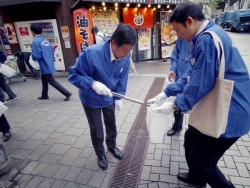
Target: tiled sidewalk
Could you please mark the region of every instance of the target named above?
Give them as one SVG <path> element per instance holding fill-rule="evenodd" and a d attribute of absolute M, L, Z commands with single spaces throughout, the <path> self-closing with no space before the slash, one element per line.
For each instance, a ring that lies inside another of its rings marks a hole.
<path fill-rule="evenodd" d="M 88 124 L 81 104 L 78 95 L 77 89 L 67 81 L 66 73 L 63 74 L 57 74 L 56 80 L 73 93 L 72 98 L 67 102 L 63 101 L 64 96 L 53 88 L 49 86 L 49 100 L 37 100 L 41 93 L 41 81 L 27 78 L 27 82 L 22 82 L 21 78 L 14 78 L 10 86 L 18 96 L 18 100 L 7 103 L 8 109 L 5 114 L 11 126 L 12 138 L 7 142 L 3 144 L 7 155 L 14 159 L 18 159 L 29 163 L 14 180 L 20 187 L 29 188 L 41 187 L 68 188 L 87 188 L 94 187 L 107 188 L 119 161 L 107 151 L 107 158 L 109 162 L 109 166 L 107 170 L 103 171 L 98 168 L 97 162 L 97 158 L 94 152 L 90 138 Z M 171 137 L 165 136 L 164 143 L 160 144 L 155 144 L 149 143 L 144 162 L 142 166 L 138 182 L 138 187 L 142 188 L 185 187 L 189 186 L 180 182 L 176 178 L 176 173 L 188 170 L 185 161 L 183 143 L 183 136 L 187 127 L 188 115 L 185 115 L 184 129 L 178 135 Z M 250 148 L 250 134 L 243 137 L 232 147 L 228 150 L 219 162 L 219 166 L 223 173 L 239 188 L 250 188 L 250 158 L 249 154 Z M 157 77 L 165 77 L 169 69 L 169 63 L 157 62 L 145 62 L 136 64 L 138 75 L 129 77 L 127 96 L 144 100 L 156 76 Z M 117 144 L 120 149 L 124 148 L 131 128 L 141 105 L 124 100 L 124 109 L 117 113 L 117 125 L 119 132 L 117 139 Z M 250 52 L 242 41 L 239 50 L 242 54 L 247 66 L 250 71 Z M 173 117 L 170 117 L 168 128 L 172 126 Z"/>

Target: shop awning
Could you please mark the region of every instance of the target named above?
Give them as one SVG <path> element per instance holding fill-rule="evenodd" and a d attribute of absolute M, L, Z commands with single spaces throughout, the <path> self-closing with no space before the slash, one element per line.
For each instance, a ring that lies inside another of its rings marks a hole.
<path fill-rule="evenodd" d="M 106 3 L 115 3 L 113 2 L 122 3 L 133 3 L 148 4 L 178 4 L 184 1 L 185 0 L 105 0 Z M 81 0 L 84 1 L 100 2 L 103 2 L 103 0 Z"/>
<path fill-rule="evenodd" d="M 62 0 L 0 0 L 0 7 L 3 6 L 15 5 L 27 3 L 31 3 L 42 2 L 62 2 Z"/>

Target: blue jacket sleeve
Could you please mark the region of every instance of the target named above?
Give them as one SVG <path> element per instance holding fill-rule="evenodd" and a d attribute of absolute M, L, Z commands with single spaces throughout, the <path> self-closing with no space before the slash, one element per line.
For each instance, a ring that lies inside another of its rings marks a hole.
<path fill-rule="evenodd" d="M 178 65 L 179 53 L 178 45 L 179 45 L 178 41 L 177 39 L 176 44 L 172 52 L 171 57 L 171 64 L 170 71 L 172 71 L 176 73 L 177 74 Z"/>
<path fill-rule="evenodd" d="M 180 110 L 185 111 L 191 110 L 194 105 L 209 92 L 213 89 L 216 79 L 218 75 L 218 69 L 219 71 L 218 64 L 219 64 L 217 54 L 217 50 L 214 44 L 213 38 L 209 34 L 205 34 L 198 39 L 199 40 L 194 50 L 193 56 L 195 60 L 195 64 L 192 69 L 190 73 L 190 80 L 187 84 L 182 78 L 186 75 L 187 77 L 187 73 L 180 79 L 174 84 L 170 85 L 165 89 L 165 93 L 169 96 L 173 95 L 172 89 L 173 90 L 180 84 L 184 85 L 183 91 L 179 90 L 176 91 L 176 98 L 174 102 Z M 187 78 L 186 81 L 187 83 Z"/>
<path fill-rule="evenodd" d="M 36 61 L 37 61 L 41 60 L 43 56 L 42 55 L 42 51 L 39 43 L 35 41 L 33 41 L 32 44 L 32 59 Z"/>
<path fill-rule="evenodd" d="M 5 54 L 3 54 L 5 53 L 0 50 L 0 63 L 4 63 L 5 62 L 7 58 Z"/>
<path fill-rule="evenodd" d="M 94 80 L 91 76 L 88 76 L 93 74 L 93 69 L 90 63 L 89 63 L 87 55 L 85 51 L 83 51 L 80 56 L 76 59 L 76 63 L 72 66 L 69 69 L 69 74 L 68 78 L 69 82 L 76 86 L 77 88 L 86 90 L 92 87 L 92 82 L 93 84 Z"/>

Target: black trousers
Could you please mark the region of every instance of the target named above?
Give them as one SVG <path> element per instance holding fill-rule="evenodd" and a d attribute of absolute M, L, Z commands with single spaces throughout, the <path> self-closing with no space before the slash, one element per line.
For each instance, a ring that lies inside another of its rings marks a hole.
<path fill-rule="evenodd" d="M 6 82 L 6 80 L 3 74 L 1 72 L 0 75 L 0 101 L 4 102 L 5 100 L 5 96 L 3 92 L 3 91 L 6 92 L 10 99 L 16 98 L 17 96 L 17 95 L 13 93 L 13 92 L 9 86 Z"/>
<path fill-rule="evenodd" d="M 184 114 L 181 114 L 181 111 L 174 111 L 174 123 L 172 127 L 173 130 L 178 131 L 182 129 L 183 120 L 184 116 Z"/>
<path fill-rule="evenodd" d="M 69 91 L 67 90 L 62 86 L 54 79 L 52 74 L 43 74 L 41 75 L 42 87 L 42 97 L 48 97 L 48 82 L 51 85 L 60 92 L 64 95 L 67 96 L 65 95 L 69 94 Z"/>
<path fill-rule="evenodd" d="M 85 105 L 83 105 L 84 110 L 87 117 L 90 129 L 91 140 L 97 156 L 100 157 L 105 155 L 105 152 L 103 144 L 104 140 L 104 134 L 102 122 L 101 112 L 103 113 L 103 117 L 106 131 L 106 137 L 105 141 L 108 148 L 113 149 L 116 147 L 116 142 L 117 132 L 115 120 L 115 105 L 110 106 L 102 108 L 92 108 L 88 107 Z"/>
<path fill-rule="evenodd" d="M 10 126 L 5 116 L 4 115 L 3 113 L 0 117 L 0 132 L 4 133 L 8 131 L 9 131 L 10 127 Z"/>
<path fill-rule="evenodd" d="M 228 181 L 222 173 L 217 166 L 218 160 L 222 157 L 226 150 L 232 146 L 238 139 L 240 137 L 234 138 L 219 138 L 217 139 L 203 134 L 190 125 L 185 134 L 185 155 L 186 159 L 189 169 L 189 179 L 199 183 L 204 184 L 208 183 L 212 188 L 232 188 L 234 187 L 232 183 Z"/>

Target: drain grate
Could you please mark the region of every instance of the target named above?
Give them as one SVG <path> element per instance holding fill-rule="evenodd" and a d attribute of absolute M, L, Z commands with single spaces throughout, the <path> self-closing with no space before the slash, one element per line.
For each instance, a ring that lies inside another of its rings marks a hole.
<path fill-rule="evenodd" d="M 110 185 L 111 188 L 132 188 L 136 187 L 140 172 L 142 161 L 143 163 L 144 155 L 146 149 L 148 141 L 148 133 L 146 123 L 146 116 L 147 110 L 146 106 L 141 106 L 137 116 L 130 132 L 127 143 L 124 150 L 123 158 L 120 162 L 117 167 Z M 164 82 L 165 78 L 155 78 L 155 79 L 145 99 L 145 101 L 153 97 L 161 92 Z"/>

